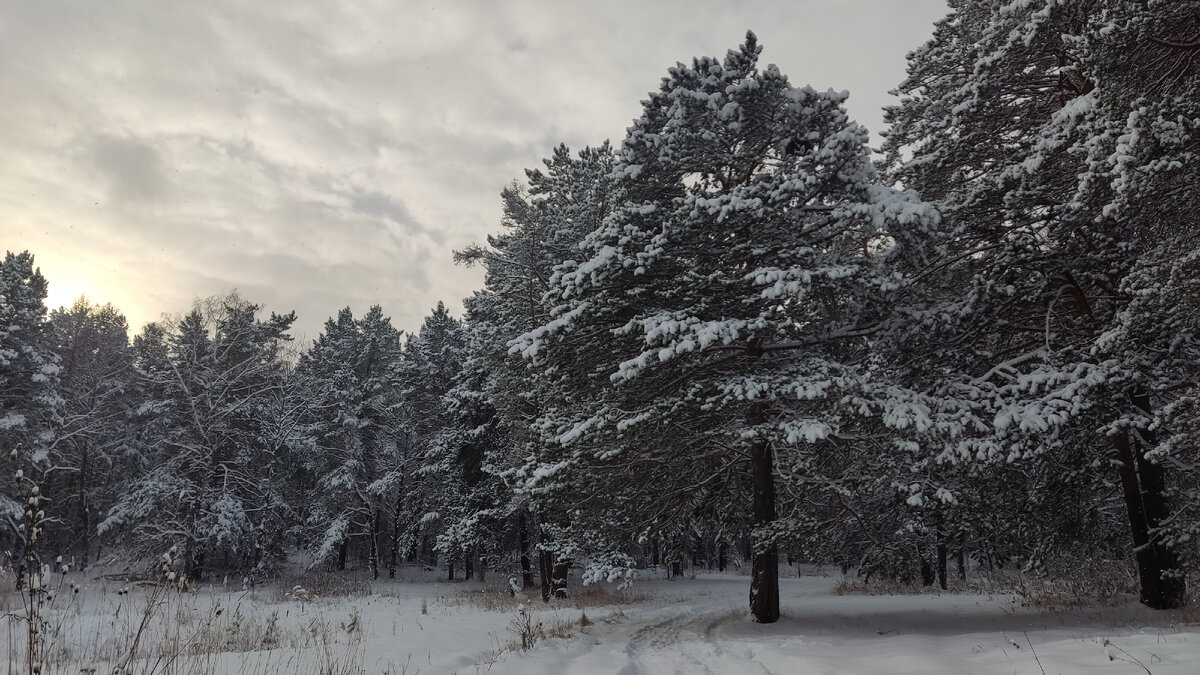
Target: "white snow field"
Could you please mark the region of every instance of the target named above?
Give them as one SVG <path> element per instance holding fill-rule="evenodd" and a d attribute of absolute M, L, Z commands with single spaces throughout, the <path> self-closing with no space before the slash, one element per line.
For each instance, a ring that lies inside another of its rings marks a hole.
<path fill-rule="evenodd" d="M 1152 673 L 1158 675 L 1200 673 L 1200 626 L 1186 623 L 1181 612 L 1152 612 L 1130 600 L 1117 606 L 1051 611 L 1027 609 L 1011 596 L 956 594 L 896 595 L 837 595 L 835 576 L 808 575 L 781 579 L 782 619 L 773 625 L 755 624 L 746 613 L 748 578 L 734 575 L 701 575 L 694 579 L 644 581 L 627 591 L 589 590 L 548 608 L 536 598 L 524 603 L 502 591 L 503 578 L 486 587 L 473 583 L 379 582 L 348 595 L 322 597 L 304 589 L 227 590 L 219 585 L 183 593 L 91 580 L 77 594 L 65 583 L 44 611 L 48 673 L 186 673 L 299 673 L 412 674 L 467 673 L 575 675 L 911 673 L 1034 674 Z M 7 672 L 27 672 L 26 627 L 21 597 L 9 590 L 0 600 L 7 615 L 0 641 L 8 650 Z M 519 649 L 521 607 L 529 608 L 527 629 L 537 639 L 530 650 Z M 579 626 L 585 612 L 591 625 Z"/>

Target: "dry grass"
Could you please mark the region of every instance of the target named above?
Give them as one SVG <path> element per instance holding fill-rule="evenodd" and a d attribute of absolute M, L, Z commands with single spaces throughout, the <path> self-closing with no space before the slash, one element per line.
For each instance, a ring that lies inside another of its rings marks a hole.
<path fill-rule="evenodd" d="M 1139 586 L 1134 570 L 1119 562 L 1105 561 L 1086 562 L 1076 561 L 1055 565 L 1043 574 L 1031 574 L 1016 570 L 993 571 L 972 579 L 970 589 L 980 593 L 1017 595 L 1025 607 L 1049 610 L 1074 609 L 1086 607 L 1113 607 L 1136 599 Z"/>
<path fill-rule="evenodd" d="M 268 592 L 264 593 L 260 599 L 266 602 L 283 603 L 298 599 L 310 601 L 322 598 L 363 598 L 371 595 L 373 591 L 370 575 L 365 573 L 307 571 L 281 574 L 271 579 Z"/>
<path fill-rule="evenodd" d="M 496 654 L 501 659 L 504 651 L 527 651 L 541 640 L 574 637 L 596 623 L 587 615 L 586 608 L 624 606 L 645 603 L 653 597 L 648 593 L 630 590 L 615 590 L 605 586 L 597 585 L 569 590 L 566 597 L 554 598 L 548 603 L 542 603 L 539 596 L 521 598 L 507 590 L 493 589 L 466 591 L 443 600 L 449 606 L 467 606 L 488 611 L 513 613 L 508 627 L 513 639 Z M 625 614 L 618 609 L 599 619 L 605 623 L 614 623 L 624 618 Z M 570 618 L 568 609 L 579 609 L 578 618 Z"/>
<path fill-rule="evenodd" d="M 557 609 L 539 612 L 526 605 L 518 605 L 509 624 L 509 632 L 514 636 L 506 648 L 511 651 L 527 651 L 535 646 L 537 642 L 548 639 L 571 638 L 593 623 L 583 613 L 577 621 L 560 615 Z"/>
<path fill-rule="evenodd" d="M 1098 564 L 1059 571 L 1056 575 L 1032 575 L 1016 570 L 1007 570 L 971 573 L 964 581 L 953 575 L 949 580 L 947 592 L 986 595 L 1016 595 L 1025 607 L 1048 610 L 1075 609 L 1085 607 L 1111 607 L 1126 603 L 1138 596 L 1138 581 L 1133 571 L 1117 564 Z M 853 576 L 846 576 L 838 582 L 834 592 L 838 595 L 910 595 L 944 592 L 936 586 L 923 586 L 916 580 L 908 582 L 876 578 L 867 581 Z M 1195 589 L 1200 580 L 1195 574 L 1189 582 L 1189 588 Z M 1180 612 L 1196 611 L 1185 609 Z"/>
<path fill-rule="evenodd" d="M 453 595 L 440 597 L 439 601 L 447 607 L 468 606 L 495 612 L 515 612 L 520 605 L 543 606 L 555 609 L 563 609 L 570 608 L 582 610 L 589 608 L 640 604 L 648 601 L 652 598 L 651 594 L 632 589 L 624 590 L 616 590 L 606 586 L 594 585 L 569 590 L 566 597 L 554 598 L 548 603 L 542 603 L 536 589 L 532 589 L 522 598 L 515 595 L 508 590 L 494 588 L 475 590 L 465 590 Z"/>
<path fill-rule="evenodd" d="M 132 593 L 123 588 L 90 601 L 111 603 L 108 616 L 85 618 L 77 596 L 72 593 L 56 593 L 46 612 L 45 648 L 36 672 L 24 661 L 23 634 L 9 626 L 9 672 L 72 673 L 118 673 L 122 675 L 196 675 L 218 671 L 218 661 L 241 663 L 239 673 L 360 673 L 361 639 L 355 615 L 335 626 L 318 614 L 307 621 L 284 626 L 277 611 L 261 614 L 243 610 L 240 600 L 231 606 L 167 585 L 156 585 Z"/>
<path fill-rule="evenodd" d="M 1040 609 L 1071 609 L 1095 605 L 1110 607 L 1125 603 L 1137 597 L 1138 589 L 1137 581 L 1131 576 L 1113 573 L 1090 578 L 1076 578 L 1054 579 L 1038 578 L 1024 580 L 1023 584 L 1012 591 L 1022 598 L 1022 604 L 1028 607 Z"/>
<path fill-rule="evenodd" d="M 545 630 L 545 638 L 567 638 L 572 637 L 578 633 L 582 628 L 579 621 L 566 618 L 555 617 L 549 626 Z"/>
<path fill-rule="evenodd" d="M 589 607 L 597 607 L 640 604 L 647 602 L 653 597 L 650 593 L 634 589 L 618 590 L 608 585 L 593 585 L 576 589 L 570 592 L 566 598 L 558 600 L 562 604 L 582 610 Z"/>
<path fill-rule="evenodd" d="M 1177 613 L 1177 621 L 1182 624 L 1187 624 L 1200 625 L 1200 602 L 1194 601 L 1191 604 L 1180 609 L 1173 611 Z M 1194 595 L 1197 592 L 1193 591 Z"/>
<path fill-rule="evenodd" d="M 164 569 L 160 580 L 129 583 L 103 582 L 89 594 L 76 595 L 67 584 L 55 590 L 47 609 L 46 653 L 39 672 L 43 675 L 54 673 L 116 673 L 120 675 L 197 675 L 218 672 L 270 675 L 276 673 L 309 673 L 327 675 L 362 672 L 363 627 L 356 610 L 338 617 L 332 610 L 340 605 L 333 598 L 365 598 L 372 594 L 369 581 L 359 576 L 316 573 L 283 577 L 269 586 L 230 592 L 229 586 L 242 586 L 242 580 L 214 587 L 210 592 L 183 589 Z M 567 596 L 544 605 L 536 595 L 524 601 L 505 590 L 463 590 L 451 595 L 421 599 L 422 614 L 428 612 L 428 604 L 519 614 L 518 607 L 525 606 L 521 630 L 509 627 L 516 639 L 496 647 L 503 652 L 530 648 L 539 640 L 573 637 L 594 624 L 586 609 L 647 603 L 652 597 L 648 592 L 599 586 L 572 588 Z M 23 632 L 8 627 L 9 672 L 31 672 L 23 660 Z M 622 615 L 619 610 L 598 615 L 597 622 L 609 622 Z M 17 595 L 0 592 L 0 606 L 11 606 Z"/>
<path fill-rule="evenodd" d="M 1118 565 L 1096 565 L 1085 568 L 1062 569 L 1055 575 L 1031 575 L 1014 569 L 988 572 L 978 571 L 968 574 L 967 580 L 960 580 L 956 574 L 948 580 L 949 590 L 943 591 L 936 586 L 921 586 L 919 580 L 903 581 L 876 578 L 869 581 L 847 575 L 835 586 L 834 593 L 840 596 L 910 596 L 922 593 L 972 593 L 985 596 L 1010 595 L 1018 597 L 1020 604 L 1032 609 L 1061 610 L 1103 607 L 1108 608 L 1135 601 L 1138 596 L 1138 579 L 1131 569 Z M 1188 607 L 1176 610 L 1182 623 L 1200 623 L 1200 607 L 1194 602 Z M 1193 597 L 1200 597 L 1200 574 L 1193 573 L 1187 581 Z"/>
<path fill-rule="evenodd" d="M 842 578 L 835 587 L 834 591 L 835 595 L 869 595 L 873 596 L 890 595 L 915 595 L 938 590 L 936 586 L 930 587 L 924 587 L 917 581 L 902 581 L 883 578 L 873 578 L 869 580 L 854 576 L 846 576 Z"/>

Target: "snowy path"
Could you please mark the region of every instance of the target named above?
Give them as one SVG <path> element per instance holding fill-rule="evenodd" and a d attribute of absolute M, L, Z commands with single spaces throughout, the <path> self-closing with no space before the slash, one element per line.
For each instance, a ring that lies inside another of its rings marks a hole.
<path fill-rule="evenodd" d="M 723 673 L 772 674 L 770 670 L 741 654 L 727 653 L 722 646 L 721 631 L 728 624 L 745 621 L 746 612 L 738 607 L 732 592 L 736 587 L 738 596 L 744 595 L 745 579 L 723 578 L 714 582 L 666 582 L 653 584 L 654 590 L 663 594 L 663 600 L 646 607 L 620 608 L 620 618 L 611 623 L 602 622 L 588 628 L 586 635 L 559 644 L 542 643 L 530 654 L 513 654 L 494 673 L 561 673 L 565 675 L 589 675 L 596 673 L 627 675 L 691 674 L 712 675 Z"/>
<path fill-rule="evenodd" d="M 1194 675 L 1200 662 L 1200 627 L 1175 624 L 1173 615 L 1151 612 L 1135 604 L 1085 611 L 1047 612 L 1025 609 L 1010 598 L 967 595 L 834 596 L 834 579 L 817 577 L 782 580 L 783 618 L 775 625 L 754 624 L 743 609 L 749 581 L 743 578 L 717 577 L 698 580 L 645 584 L 667 598 L 644 607 L 621 608 L 622 617 L 614 623 L 597 623 L 576 639 L 542 642 L 532 652 L 510 654 L 486 672 L 500 674 L 549 675 L 795 675 L 846 673 L 939 674 L 1038 673 L 1090 675 L 1094 673 L 1145 673 L 1140 661 L 1155 675 Z"/>
<path fill-rule="evenodd" d="M 722 624 L 741 617 L 726 611 L 722 614 L 681 615 L 641 628 L 629 638 L 625 650 L 629 660 L 617 675 L 650 675 L 658 673 L 703 673 L 712 674 L 728 672 L 760 673 L 769 674 L 768 670 L 756 661 L 743 659 L 722 650 L 716 633 Z"/>

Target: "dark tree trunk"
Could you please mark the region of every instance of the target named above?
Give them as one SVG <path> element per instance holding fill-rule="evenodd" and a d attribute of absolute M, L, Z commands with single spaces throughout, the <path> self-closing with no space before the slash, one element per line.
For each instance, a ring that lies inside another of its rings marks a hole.
<path fill-rule="evenodd" d="M 660 547 L 659 540 L 656 538 L 652 540 L 651 564 L 655 567 L 659 566 L 661 562 Z"/>
<path fill-rule="evenodd" d="M 1172 548 L 1162 543 L 1153 533 L 1169 519 L 1169 513 L 1166 497 L 1165 475 L 1162 465 L 1146 459 L 1143 453 L 1138 453 L 1136 459 L 1138 466 L 1138 475 L 1142 490 L 1141 494 L 1148 525 L 1151 531 L 1152 540 L 1151 547 L 1159 564 L 1161 578 L 1159 584 L 1159 597 L 1149 606 L 1159 609 L 1168 609 L 1182 606 L 1186 595 L 1185 583 L 1176 553 Z"/>
<path fill-rule="evenodd" d="M 754 549 L 750 595 L 750 608 L 755 620 L 760 623 L 774 623 L 780 616 L 778 566 L 778 550 L 775 544 L 765 547 L 756 543 Z M 772 449 L 768 441 L 757 441 L 752 448 L 753 520 L 755 527 L 763 527 L 772 524 L 776 518 L 775 492 Z M 748 421 L 755 424 L 765 420 L 764 411 L 752 409 Z"/>
<path fill-rule="evenodd" d="M 522 580 L 522 589 L 527 590 L 534 587 L 534 582 L 533 573 L 530 555 L 530 545 L 527 518 L 523 510 L 518 519 L 520 555 L 520 561 Z"/>
<path fill-rule="evenodd" d="M 567 580 L 569 575 L 570 561 L 560 561 L 553 564 L 552 594 L 554 597 L 561 598 L 566 597 Z"/>
<path fill-rule="evenodd" d="M 348 539 L 343 539 L 339 544 L 336 568 L 339 571 L 344 571 L 346 567 L 348 551 Z"/>
<path fill-rule="evenodd" d="M 1170 514 L 1166 496 L 1166 480 L 1163 466 L 1146 458 L 1146 453 L 1157 444 L 1156 432 L 1147 429 L 1139 431 L 1140 449 L 1135 456 L 1146 518 L 1153 538 L 1155 531 L 1168 521 Z M 1183 606 L 1186 596 L 1186 586 L 1176 551 L 1155 537 L 1152 544 L 1161 570 L 1159 596 L 1151 607 L 1163 610 Z M 1131 396 L 1133 403 L 1147 414 L 1152 413 L 1148 394 L 1140 393 Z"/>
<path fill-rule="evenodd" d="M 433 544 L 432 538 L 428 533 L 422 536 L 422 544 L 423 554 L 427 562 L 427 566 L 432 569 L 436 568 L 438 561 L 438 553 Z"/>
<path fill-rule="evenodd" d="M 421 540 L 419 534 L 419 525 L 413 525 L 410 529 L 408 535 L 408 543 L 406 551 L 406 560 L 409 564 L 422 563 L 420 546 Z"/>
<path fill-rule="evenodd" d="M 723 573 L 726 569 L 727 563 L 727 545 L 723 539 L 717 543 L 717 551 L 718 571 Z"/>
<path fill-rule="evenodd" d="M 1140 584 L 1140 598 L 1142 603 L 1154 609 L 1172 609 L 1182 605 L 1186 591 L 1185 583 L 1179 575 L 1179 565 L 1174 551 L 1153 538 L 1153 532 L 1169 517 L 1165 494 L 1165 478 L 1162 466 L 1144 458 L 1146 447 L 1156 443 L 1153 431 L 1137 430 L 1131 433 L 1118 433 L 1113 437 L 1119 461 L 1123 495 L 1131 527 Z M 1134 404 L 1146 412 L 1150 412 L 1148 395 L 1137 394 L 1132 397 Z"/>
<path fill-rule="evenodd" d="M 940 589 L 944 590 L 948 590 L 947 571 L 947 548 L 945 540 L 945 533 L 941 515 L 939 514 L 936 519 L 935 533 L 936 532 L 937 579 Z"/>
<path fill-rule="evenodd" d="M 464 562 L 464 580 L 469 581 L 474 577 L 474 557 L 472 553 L 469 552 Z"/>
<path fill-rule="evenodd" d="M 401 520 L 402 498 L 397 496 L 396 504 L 393 515 L 393 524 L 389 555 L 388 570 L 388 575 L 391 580 L 395 578 L 398 561 L 400 540 L 401 536 Z"/>
<path fill-rule="evenodd" d="M 90 445 L 85 447 L 80 467 L 79 480 L 80 510 L 81 546 L 79 571 L 86 570 L 88 565 L 92 526 L 88 490 L 90 459 L 91 454 L 87 449 Z"/>
<path fill-rule="evenodd" d="M 447 564 L 448 574 L 448 581 L 455 581 L 455 565 L 453 560 L 448 560 Z"/>
<path fill-rule="evenodd" d="M 540 566 L 542 599 L 548 603 L 551 597 L 566 597 L 566 582 L 571 562 L 569 559 L 557 559 L 554 553 L 544 550 L 540 550 Z M 543 545 L 547 542 L 546 532 L 542 529 L 540 538 Z"/>
<path fill-rule="evenodd" d="M 90 506 L 85 495 L 81 518 L 82 532 L 82 541 L 81 546 L 79 571 L 84 571 L 88 568 L 90 548 L 92 544 L 92 530 Z"/>
<path fill-rule="evenodd" d="M 933 566 L 931 566 L 925 556 L 921 554 L 920 559 L 920 570 L 922 581 L 922 586 L 927 587 L 932 586 L 936 581 L 936 574 Z"/>
<path fill-rule="evenodd" d="M 1141 592 L 1141 601 L 1149 606 L 1160 594 L 1159 585 L 1161 574 L 1153 549 L 1149 545 L 1149 530 L 1144 511 L 1133 453 L 1128 436 L 1122 433 L 1115 436 L 1114 441 L 1120 465 L 1120 474 L 1123 495 L 1131 528 L 1132 539 L 1134 544 Z"/>
<path fill-rule="evenodd" d="M 373 508 L 370 543 L 370 554 L 369 564 L 373 579 L 378 581 L 380 569 L 380 555 L 379 546 L 380 524 L 380 515 L 379 510 Z"/>
<path fill-rule="evenodd" d="M 948 590 L 947 569 L 947 549 L 944 543 L 939 543 L 937 547 L 937 570 L 938 584 L 940 589 L 944 590 Z"/>
<path fill-rule="evenodd" d="M 541 594 L 543 601 L 548 603 L 552 595 L 553 558 L 551 553 L 547 551 L 539 551 L 539 558 Z"/>
<path fill-rule="evenodd" d="M 203 581 L 203 577 L 205 561 L 205 556 L 204 552 L 200 552 L 188 557 L 188 567 L 186 575 L 190 581 L 197 583 Z"/>
<path fill-rule="evenodd" d="M 259 569 L 264 556 L 265 546 L 262 535 L 260 534 L 255 536 L 254 553 L 252 559 L 254 569 Z"/>
<path fill-rule="evenodd" d="M 955 559 L 957 567 L 958 576 L 960 580 L 966 580 L 966 565 L 964 549 L 960 547 L 956 550 Z"/>

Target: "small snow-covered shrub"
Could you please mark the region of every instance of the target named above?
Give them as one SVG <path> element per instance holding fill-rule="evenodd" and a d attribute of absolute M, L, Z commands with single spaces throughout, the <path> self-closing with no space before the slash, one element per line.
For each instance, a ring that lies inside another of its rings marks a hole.
<path fill-rule="evenodd" d="M 520 604 L 517 608 L 514 616 L 509 623 L 509 630 L 515 637 L 513 647 L 522 651 L 530 650 L 538 640 L 545 639 L 546 635 L 541 621 L 537 619 L 526 605 Z"/>
<path fill-rule="evenodd" d="M 363 598 L 372 594 L 372 585 L 369 576 L 343 572 L 337 573 L 310 570 L 303 573 L 283 573 L 272 580 L 273 591 L 267 601 L 281 603 L 295 600 L 310 601 L 320 598 L 340 598 L 344 597 Z"/>

